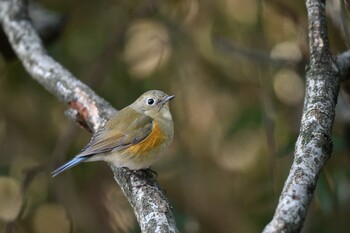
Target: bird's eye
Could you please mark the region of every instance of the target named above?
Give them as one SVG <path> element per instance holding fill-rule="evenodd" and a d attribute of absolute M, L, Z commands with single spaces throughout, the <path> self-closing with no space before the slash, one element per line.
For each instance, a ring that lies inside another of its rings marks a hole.
<path fill-rule="evenodd" d="M 147 100 L 147 104 L 152 106 L 153 105 L 155 104 L 155 100 L 152 98 L 148 98 Z"/>

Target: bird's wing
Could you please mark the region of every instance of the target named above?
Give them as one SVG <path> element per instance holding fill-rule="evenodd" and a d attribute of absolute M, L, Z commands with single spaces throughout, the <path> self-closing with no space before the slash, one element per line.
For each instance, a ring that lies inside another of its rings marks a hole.
<path fill-rule="evenodd" d="M 125 108 L 119 112 L 107 122 L 105 126 L 100 130 L 96 133 L 89 143 L 77 156 L 80 157 L 89 157 L 95 154 L 105 153 L 108 152 L 123 149 L 139 142 L 146 138 L 150 134 L 152 130 L 153 122 L 152 118 L 144 114 L 140 113 L 136 111 L 131 108 Z"/>

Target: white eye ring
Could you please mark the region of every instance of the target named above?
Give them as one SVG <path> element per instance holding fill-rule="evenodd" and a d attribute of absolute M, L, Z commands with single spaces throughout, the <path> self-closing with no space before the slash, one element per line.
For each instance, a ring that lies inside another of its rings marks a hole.
<path fill-rule="evenodd" d="M 148 98 L 146 101 L 147 104 L 151 106 L 155 105 L 156 102 L 155 99 L 151 98 Z"/>

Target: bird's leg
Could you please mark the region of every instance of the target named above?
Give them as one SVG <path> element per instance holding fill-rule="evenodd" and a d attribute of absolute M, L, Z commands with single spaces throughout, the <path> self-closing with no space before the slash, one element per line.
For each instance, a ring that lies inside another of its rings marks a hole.
<path fill-rule="evenodd" d="M 141 171 L 143 171 L 146 175 L 147 177 L 151 177 L 152 179 L 156 179 L 158 177 L 158 173 L 155 171 L 150 168 L 152 167 L 150 167 L 146 169 L 141 169 Z"/>
<path fill-rule="evenodd" d="M 126 173 L 129 177 L 130 180 L 133 176 L 134 176 L 138 178 L 138 183 L 142 183 L 135 186 L 138 188 L 148 185 L 148 177 L 146 173 L 141 170 L 132 170 L 126 167 L 122 167 L 124 170 L 125 168 Z"/>
<path fill-rule="evenodd" d="M 157 178 L 158 174 L 158 173 L 150 168 L 146 168 L 148 169 L 130 170 L 138 177 L 144 179 L 148 178 L 155 179 Z"/>
<path fill-rule="evenodd" d="M 146 168 L 148 169 L 130 170 L 130 175 L 133 174 L 143 181 L 144 182 L 136 187 L 139 188 L 147 185 L 155 188 L 160 190 L 165 193 L 167 192 L 156 184 L 158 183 L 154 182 L 158 175 L 158 173 L 150 168 Z"/>
<path fill-rule="evenodd" d="M 145 179 L 146 178 L 150 178 L 154 180 L 158 177 L 158 173 L 150 167 L 146 169 L 141 169 L 137 171 L 143 172 L 142 173 Z M 150 186 L 157 188 L 155 189 L 161 190 L 163 193 L 167 193 L 165 192 L 167 191 L 162 188 L 156 183 L 156 185 L 152 185 Z M 150 184 L 146 184 L 144 185 L 148 185 Z"/>

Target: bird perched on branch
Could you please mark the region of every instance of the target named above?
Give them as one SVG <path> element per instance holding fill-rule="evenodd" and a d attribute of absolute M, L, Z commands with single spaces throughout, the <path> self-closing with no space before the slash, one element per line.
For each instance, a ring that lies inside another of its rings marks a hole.
<path fill-rule="evenodd" d="M 147 169 L 158 159 L 161 157 L 173 139 L 174 130 L 172 117 L 169 108 L 169 101 L 176 97 L 173 95 L 170 96 L 161 91 L 156 90 L 152 90 L 143 94 L 134 102 L 130 105 L 119 111 L 100 129 L 93 135 L 90 141 L 77 156 L 55 170 L 51 173 L 53 177 L 68 169 L 82 162 L 89 161 L 106 161 L 118 167 L 126 167 L 132 170 Z"/>

